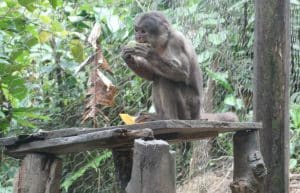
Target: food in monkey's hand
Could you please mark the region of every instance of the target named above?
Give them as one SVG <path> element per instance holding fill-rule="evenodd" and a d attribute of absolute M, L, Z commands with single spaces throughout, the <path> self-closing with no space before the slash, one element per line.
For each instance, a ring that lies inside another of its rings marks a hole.
<path fill-rule="evenodd" d="M 126 45 L 126 47 L 133 48 L 137 46 L 138 45 L 147 46 L 145 47 L 150 47 L 152 46 L 148 43 L 140 43 L 134 40 L 129 41 Z"/>

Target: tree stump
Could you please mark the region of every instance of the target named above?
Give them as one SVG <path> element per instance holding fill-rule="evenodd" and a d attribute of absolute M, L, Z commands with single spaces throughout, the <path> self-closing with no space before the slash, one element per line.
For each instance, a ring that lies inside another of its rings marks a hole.
<path fill-rule="evenodd" d="M 230 186 L 232 193 L 263 193 L 263 185 L 264 177 L 266 176 L 267 172 L 264 161 L 261 154 L 259 146 L 258 131 L 240 131 L 235 134 L 233 138 L 234 148 L 234 167 L 233 182 Z"/>
<path fill-rule="evenodd" d="M 170 152 L 169 145 L 166 141 L 158 140 L 145 141 L 140 139 L 136 139 L 134 144 L 133 163 L 132 171 L 131 175 L 131 179 L 126 189 L 126 193 L 176 193 L 175 167 L 175 160 L 174 153 Z"/>
<path fill-rule="evenodd" d="M 21 166 L 18 173 L 15 178 L 14 189 L 14 193 L 60 193 L 60 185 L 62 166 L 61 160 L 52 155 L 44 154 L 39 154 L 33 153 L 25 156 L 25 157 L 22 161 Z"/>

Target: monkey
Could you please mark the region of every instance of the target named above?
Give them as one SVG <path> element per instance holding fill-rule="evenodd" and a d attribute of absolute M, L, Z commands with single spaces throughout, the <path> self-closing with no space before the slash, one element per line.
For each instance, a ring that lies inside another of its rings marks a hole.
<path fill-rule="evenodd" d="M 192 45 L 191 41 L 184 37 L 182 33 L 174 29 L 163 14 L 157 10 L 140 14 L 136 17 L 134 29 L 135 33 L 135 40 L 137 43 L 133 46 L 125 46 L 122 50 L 121 54 L 123 59 L 129 68 L 135 72 L 139 76 L 147 80 L 152 81 L 152 100 L 156 113 L 152 114 L 143 114 L 137 118 L 136 122 L 140 122 L 171 119 L 188 120 L 196 120 L 201 118 L 200 112 L 203 82 L 202 77 L 202 73 L 198 66 L 197 56 L 195 50 Z M 206 114 L 202 114 L 204 119 L 213 120 L 221 120 L 225 118 L 219 114 Z M 235 116 L 228 119 L 235 120 Z"/>

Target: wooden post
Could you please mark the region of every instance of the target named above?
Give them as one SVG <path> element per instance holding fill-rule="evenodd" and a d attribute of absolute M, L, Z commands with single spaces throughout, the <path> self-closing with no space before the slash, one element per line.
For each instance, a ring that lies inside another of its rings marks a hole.
<path fill-rule="evenodd" d="M 170 151 L 168 143 L 164 141 L 160 140 L 156 140 L 146 141 L 140 139 L 136 139 L 134 144 L 133 167 L 130 181 L 126 189 L 127 193 L 176 193 L 175 167 L 175 160 L 174 156 Z"/>
<path fill-rule="evenodd" d="M 232 193 L 264 193 L 262 190 L 264 178 L 266 176 L 267 172 L 260 150 L 258 136 L 258 131 L 240 131 L 235 134 L 233 138 L 234 146 L 234 167 L 233 182 L 230 186 Z"/>
<path fill-rule="evenodd" d="M 126 192 L 125 189 L 131 177 L 132 165 L 132 149 L 130 148 L 117 148 L 112 150 L 115 168 L 117 180 L 119 184 L 120 192 L 120 193 L 124 193 Z"/>
<path fill-rule="evenodd" d="M 268 171 L 268 176 L 266 177 L 264 193 L 288 193 L 289 175 L 289 112 L 288 108 L 289 102 L 289 82 L 290 60 L 290 4 L 289 0 L 255 0 L 256 9 L 255 30 L 254 74 L 254 115 L 255 121 L 262 121 L 263 125 L 263 129 L 260 133 L 262 155 L 263 155 Z"/>
<path fill-rule="evenodd" d="M 15 179 L 14 188 L 14 193 L 60 193 L 60 185 L 62 166 L 61 160 L 57 158 L 52 155 L 42 154 L 36 154 L 32 153 L 25 156 L 25 157 L 22 161 L 21 166 L 17 175 Z"/>

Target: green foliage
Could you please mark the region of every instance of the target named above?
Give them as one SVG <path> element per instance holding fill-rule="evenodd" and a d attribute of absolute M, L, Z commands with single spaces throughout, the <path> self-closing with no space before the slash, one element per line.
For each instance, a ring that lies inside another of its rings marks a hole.
<path fill-rule="evenodd" d="M 300 156 L 300 113 L 300 105 L 298 104 L 292 103 L 294 104 L 291 104 L 290 114 L 291 120 L 291 130 L 290 149 L 290 153 L 291 157 L 290 162 L 290 169 L 294 170 L 299 172 L 300 170 L 300 162 L 299 164 Z"/>
<path fill-rule="evenodd" d="M 67 193 L 69 188 L 79 177 L 80 177 L 86 173 L 84 172 L 86 172 L 91 169 L 98 170 L 101 163 L 102 163 L 106 160 L 111 157 L 112 153 L 108 151 L 104 151 L 100 156 L 95 157 L 91 160 L 85 165 L 79 169 L 79 170 L 72 173 L 64 179 L 64 180 L 61 186 Z"/>

